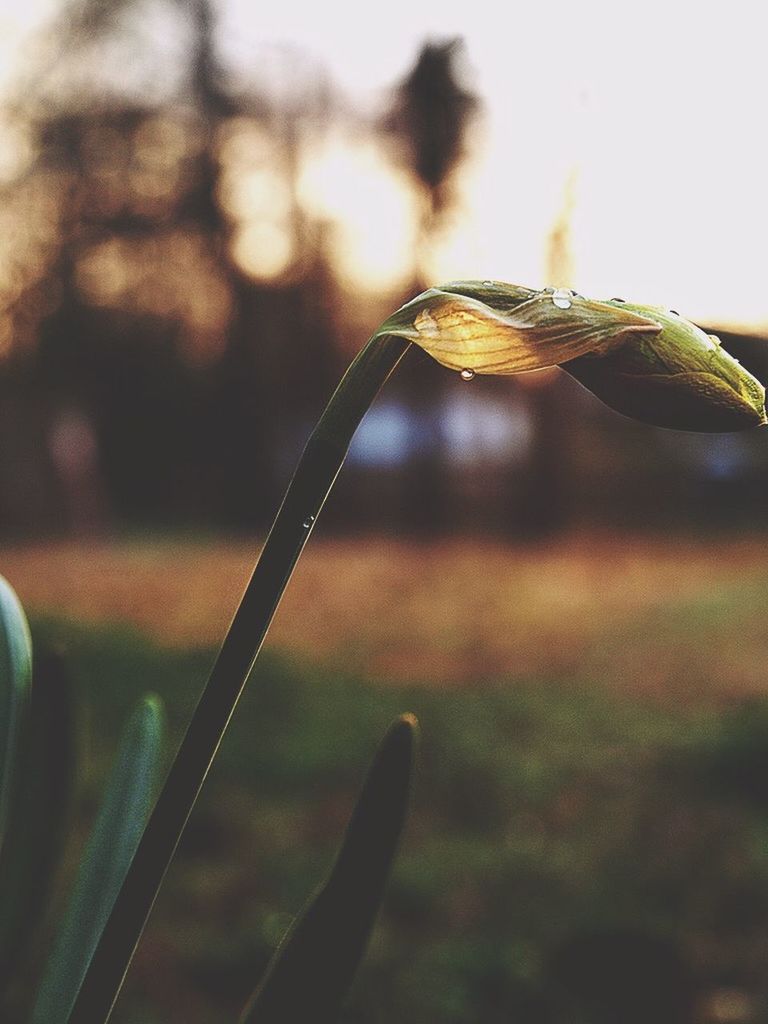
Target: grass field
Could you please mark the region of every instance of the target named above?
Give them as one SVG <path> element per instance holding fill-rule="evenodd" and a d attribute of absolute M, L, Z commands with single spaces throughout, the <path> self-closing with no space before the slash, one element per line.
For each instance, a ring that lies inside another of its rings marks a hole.
<path fill-rule="evenodd" d="M 749 1022 L 766 1019 L 768 976 L 768 702 L 764 677 L 768 545 L 759 537 L 685 540 L 581 536 L 536 549 L 454 541 L 421 547 L 379 539 L 365 543 L 317 538 L 303 559 L 177 855 L 113 1024 L 211 1024 L 232 1021 L 284 928 L 326 870 L 375 745 L 397 712 L 416 711 L 424 733 L 415 805 L 383 913 L 343 1024 L 600 1024 L 604 1022 Z M 69 877 L 123 718 L 141 691 L 159 691 L 168 706 L 171 750 L 181 735 L 250 568 L 251 545 L 151 542 L 83 546 L 60 544 L 3 550 L 0 565 L 30 610 L 36 642 L 63 650 L 72 672 L 82 754 L 72 835 L 62 882 Z M 12 1024 L 24 1019 L 18 1003 L 3 1015 Z"/>
<path fill-rule="evenodd" d="M 490 679 L 555 675 L 563 679 L 585 679 L 634 693 L 670 694 L 673 699 L 705 699 L 715 690 L 722 695 L 764 692 L 768 635 L 764 623 L 768 599 L 768 538 L 760 536 L 652 537 L 602 534 L 571 536 L 540 546 L 510 546 L 463 540 L 418 545 L 380 538 L 341 541 L 318 538 L 311 542 L 290 585 L 267 642 L 269 647 L 335 670 L 359 673 L 372 680 L 474 686 Z M 259 543 L 137 541 L 94 544 L 62 543 L 0 548 L 0 567 L 31 612 L 82 622 L 131 624 L 161 643 L 176 646 L 218 646 L 250 573 Z"/>

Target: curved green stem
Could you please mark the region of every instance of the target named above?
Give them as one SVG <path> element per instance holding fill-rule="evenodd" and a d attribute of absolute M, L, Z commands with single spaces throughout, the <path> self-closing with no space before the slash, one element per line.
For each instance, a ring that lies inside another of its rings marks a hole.
<path fill-rule="evenodd" d="M 339 384 L 307 444 L 164 785 L 90 965 L 69 1020 L 69 1024 L 104 1024 L 108 1019 L 166 871 L 293 570 L 345 458 L 353 434 L 379 390 L 411 344 L 402 338 L 385 335 L 372 338 L 358 355 Z"/>

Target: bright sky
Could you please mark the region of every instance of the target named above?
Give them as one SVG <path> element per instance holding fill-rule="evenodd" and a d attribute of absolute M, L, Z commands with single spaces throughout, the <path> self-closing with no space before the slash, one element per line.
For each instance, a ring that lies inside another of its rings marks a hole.
<path fill-rule="evenodd" d="M 457 277 L 492 278 L 537 286 L 546 284 L 546 238 L 572 184 L 574 288 L 593 297 L 616 295 L 670 306 L 697 320 L 768 329 L 766 273 L 768 237 L 768 61 L 766 57 L 768 14 L 760 1 L 722 4 L 647 0 L 642 5 L 598 0 L 555 0 L 547 5 L 433 0 L 380 4 L 301 0 L 256 5 L 252 0 L 220 0 L 222 52 L 244 75 L 286 97 L 296 81 L 287 52 L 306 53 L 363 112 L 379 109 L 389 88 L 409 69 L 423 40 L 464 36 L 468 83 L 487 103 L 483 129 L 477 136 L 462 187 L 457 222 L 431 254 L 427 269 L 435 281 Z M 310 200 L 338 218 L 341 244 L 352 268 L 379 259 L 367 272 L 372 283 L 387 280 L 387 251 L 394 262 L 413 241 L 410 201 L 396 175 L 383 172 L 363 140 L 324 139 L 305 170 L 303 186 Z M 0 63 L 11 69 L 20 52 L 19 41 L 56 5 L 54 0 L 0 0 Z"/>

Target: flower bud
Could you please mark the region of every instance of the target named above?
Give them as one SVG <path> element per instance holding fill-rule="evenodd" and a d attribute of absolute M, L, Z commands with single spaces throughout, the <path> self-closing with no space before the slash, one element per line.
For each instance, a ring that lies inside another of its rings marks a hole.
<path fill-rule="evenodd" d="M 688 321 L 661 308 L 634 305 L 615 300 L 604 302 L 589 300 L 566 289 L 537 291 L 500 282 L 454 282 L 424 292 L 398 310 L 379 329 L 377 335 L 397 335 L 417 344 L 442 364 L 470 378 L 476 374 L 511 374 L 560 365 L 614 410 L 653 425 L 696 431 L 732 431 L 766 423 L 763 386 L 720 346 L 718 341 Z"/>

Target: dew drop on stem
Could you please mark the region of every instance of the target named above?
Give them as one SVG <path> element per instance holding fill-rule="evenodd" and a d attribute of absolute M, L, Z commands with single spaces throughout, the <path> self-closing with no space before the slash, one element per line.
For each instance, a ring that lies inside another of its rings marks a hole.
<path fill-rule="evenodd" d="M 312 525 L 315 519 L 315 515 L 309 514 L 303 522 L 304 529 L 309 529 Z"/>

